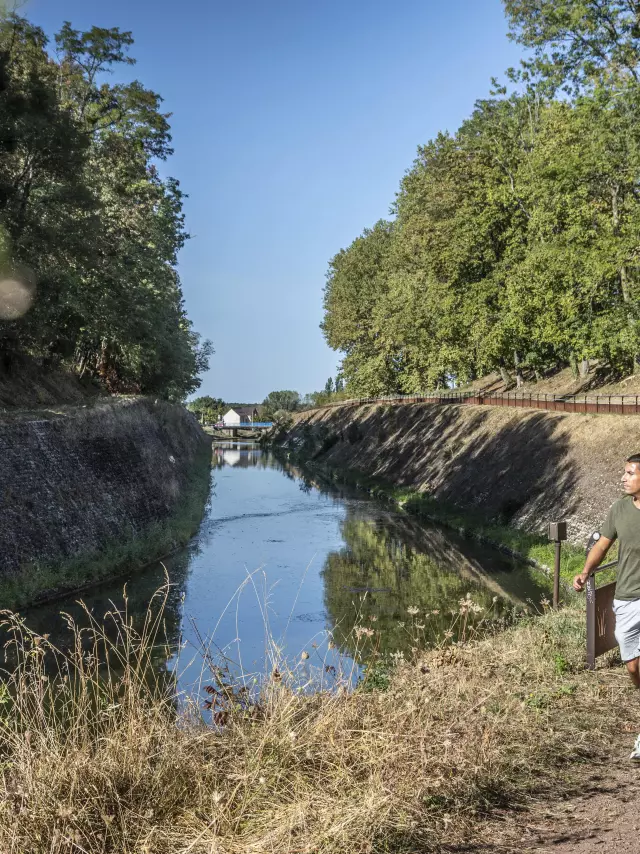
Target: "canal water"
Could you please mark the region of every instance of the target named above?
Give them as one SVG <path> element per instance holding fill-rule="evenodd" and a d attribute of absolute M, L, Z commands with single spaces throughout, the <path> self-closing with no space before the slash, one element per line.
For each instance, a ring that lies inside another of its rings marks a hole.
<path fill-rule="evenodd" d="M 181 688 L 189 692 L 213 663 L 250 678 L 285 668 L 326 681 L 357 678 L 363 666 L 375 659 L 410 655 L 413 648 L 458 635 L 474 623 L 508 619 L 513 613 L 536 607 L 549 593 L 543 577 L 494 550 L 387 508 L 354 492 L 311 480 L 302 471 L 252 444 L 222 443 L 214 446 L 210 499 L 199 530 L 189 547 L 160 564 L 81 594 L 86 607 L 99 622 L 109 610 L 125 608 L 132 619 L 139 621 L 167 572 L 171 583 L 164 619 L 167 643 L 158 646 L 156 668 L 176 672 Z M 25 612 L 27 624 L 64 648 L 68 614 L 82 624 L 88 620 L 74 597 Z"/>

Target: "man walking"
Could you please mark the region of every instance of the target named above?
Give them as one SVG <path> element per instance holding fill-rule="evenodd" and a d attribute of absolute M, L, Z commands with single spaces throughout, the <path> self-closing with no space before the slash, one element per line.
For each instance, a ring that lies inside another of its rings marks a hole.
<path fill-rule="evenodd" d="M 618 569 L 613 610 L 616 618 L 615 635 L 620 648 L 621 657 L 636 688 L 640 688 L 640 454 L 635 454 L 627 459 L 622 480 L 625 497 L 618 500 L 611 507 L 598 540 L 588 554 L 583 571 L 574 578 L 573 587 L 579 591 L 583 590 L 590 575 L 601 563 L 614 541 L 618 538 L 619 546 Z M 640 734 L 630 757 L 633 761 L 640 761 Z"/>

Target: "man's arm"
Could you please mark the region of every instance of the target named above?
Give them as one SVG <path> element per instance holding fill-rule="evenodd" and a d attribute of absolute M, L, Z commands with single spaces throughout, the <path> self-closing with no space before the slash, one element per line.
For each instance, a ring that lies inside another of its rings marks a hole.
<path fill-rule="evenodd" d="M 614 540 L 602 535 L 588 553 L 583 570 L 580 574 L 576 575 L 573 582 L 573 586 L 575 590 L 579 591 L 583 590 L 590 575 L 602 562 Z"/>

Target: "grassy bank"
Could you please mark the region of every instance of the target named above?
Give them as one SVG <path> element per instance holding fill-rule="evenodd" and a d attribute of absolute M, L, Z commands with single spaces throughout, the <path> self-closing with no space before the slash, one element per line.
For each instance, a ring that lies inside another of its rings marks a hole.
<path fill-rule="evenodd" d="M 155 523 L 138 535 L 123 536 L 104 543 L 100 550 L 57 562 L 31 563 L 16 574 L 0 578 L 0 607 L 13 609 L 54 599 L 75 591 L 80 591 L 96 583 L 117 577 L 155 561 L 184 546 L 197 530 L 209 492 L 211 463 L 211 446 L 204 442 L 187 472 L 186 485 L 175 512 L 171 517 Z"/>
<path fill-rule="evenodd" d="M 393 670 L 387 690 L 302 692 L 298 676 L 280 665 L 253 701 L 224 683 L 219 671 L 212 669 L 208 697 L 212 712 L 198 709 L 199 700 L 178 712 L 170 677 L 151 683 L 145 676 L 154 649 L 161 642 L 162 610 L 159 596 L 140 634 L 127 625 L 127 615 L 115 615 L 121 645 L 116 649 L 95 625 L 65 654 L 51 648 L 48 638 L 31 636 L 18 619 L 7 614 L 6 624 L 15 631 L 17 667 L 8 678 L 0 720 L 1 779 L 4 790 L 0 815 L 0 850 L 25 854 L 111 854 L 240 853 L 301 854 L 375 854 L 449 850 L 468 841 L 514 842 L 506 820 L 513 810 L 525 811 L 533 799 L 555 799 L 581 787 L 620 725 L 626 707 L 635 710 L 626 682 L 583 670 L 584 624 L 582 610 L 571 607 L 522 622 L 495 636 L 425 652 Z M 51 659 L 55 658 L 64 679 L 53 679 Z M 113 664 L 104 670 L 105 654 Z M 501 821 L 491 823 L 497 809 Z"/>
<path fill-rule="evenodd" d="M 333 468 L 302 454 L 288 453 L 276 448 L 277 453 L 284 453 L 304 467 L 328 481 L 349 486 L 363 491 L 377 500 L 391 503 L 400 510 L 455 530 L 460 534 L 492 545 L 506 553 L 519 557 L 550 572 L 554 564 L 555 546 L 542 536 L 488 519 L 479 512 L 456 507 L 412 489 L 401 487 L 377 477 L 373 477 L 353 469 Z M 561 557 L 561 577 L 568 585 L 584 565 L 585 549 L 563 542 Z"/>

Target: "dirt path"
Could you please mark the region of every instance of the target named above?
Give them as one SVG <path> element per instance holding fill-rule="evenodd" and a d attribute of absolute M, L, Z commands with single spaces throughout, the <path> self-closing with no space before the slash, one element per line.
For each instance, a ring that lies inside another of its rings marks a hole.
<path fill-rule="evenodd" d="M 597 757 L 592 765 L 584 766 L 577 776 L 585 779 L 581 793 L 558 801 L 540 800 L 518 814 L 507 809 L 498 821 L 490 820 L 478 837 L 467 845 L 445 849 L 446 854 L 640 854 L 640 763 L 630 762 L 629 755 L 636 733 L 630 722 L 619 734 L 608 758 Z"/>
<path fill-rule="evenodd" d="M 640 854 L 640 764 L 631 763 L 628 758 L 633 741 L 633 734 L 619 740 L 612 752 L 610 761 L 596 765 L 582 794 L 551 806 L 547 804 L 533 810 L 522 824 L 521 850 L 527 852 L 553 852 L 557 854 L 619 854 Z"/>

